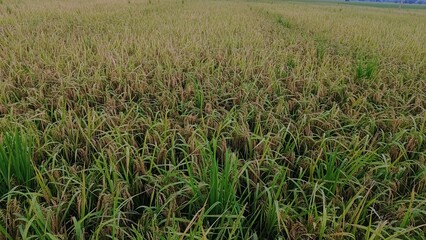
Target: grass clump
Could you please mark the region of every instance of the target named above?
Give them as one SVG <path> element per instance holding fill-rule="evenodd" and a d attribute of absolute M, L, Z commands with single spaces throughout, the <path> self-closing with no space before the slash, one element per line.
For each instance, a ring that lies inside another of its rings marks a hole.
<path fill-rule="evenodd" d="M 32 143 L 30 138 L 19 131 L 15 131 L 13 132 L 7 132 L 3 133 L 0 139 L 0 178 L 2 183 L 0 187 L 0 195 L 2 196 L 15 187 L 23 187 L 30 188 L 34 186 L 34 168 L 31 160 L 32 156 Z"/>
<path fill-rule="evenodd" d="M 379 63 L 377 59 L 372 58 L 368 58 L 366 59 L 358 60 L 356 66 L 356 78 L 358 79 L 362 79 L 373 80 L 376 76 L 378 72 L 379 67 Z"/>
<path fill-rule="evenodd" d="M 286 21 L 281 15 L 277 15 L 276 20 L 279 25 L 286 28 L 291 28 L 291 26 L 290 22 Z"/>

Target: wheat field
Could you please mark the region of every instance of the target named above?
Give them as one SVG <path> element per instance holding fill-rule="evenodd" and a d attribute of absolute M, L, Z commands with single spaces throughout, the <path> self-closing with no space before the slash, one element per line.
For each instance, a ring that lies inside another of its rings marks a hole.
<path fill-rule="evenodd" d="M 166 0 L 0 0 L 0 239 L 350 239 L 426 239 L 426 10 L 367 7 L 334 2 Z"/>

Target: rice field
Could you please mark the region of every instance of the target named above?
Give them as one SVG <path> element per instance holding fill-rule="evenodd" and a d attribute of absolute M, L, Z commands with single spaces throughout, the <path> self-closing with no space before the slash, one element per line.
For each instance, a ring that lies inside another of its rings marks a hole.
<path fill-rule="evenodd" d="M 332 3 L 272 1 L 151 0 L 0 0 L 0 240 L 23 239 L 253 239 L 367 239 L 426 239 L 426 11 L 422 9 L 391 9 Z"/>

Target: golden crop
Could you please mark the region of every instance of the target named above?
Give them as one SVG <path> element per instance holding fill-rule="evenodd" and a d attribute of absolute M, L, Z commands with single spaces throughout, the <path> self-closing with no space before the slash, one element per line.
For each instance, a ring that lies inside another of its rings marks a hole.
<path fill-rule="evenodd" d="M 0 239 L 356 239 L 426 239 L 426 13 L 424 9 L 403 9 L 357 6 L 334 2 L 279 2 L 171 0 L 0 0 Z"/>

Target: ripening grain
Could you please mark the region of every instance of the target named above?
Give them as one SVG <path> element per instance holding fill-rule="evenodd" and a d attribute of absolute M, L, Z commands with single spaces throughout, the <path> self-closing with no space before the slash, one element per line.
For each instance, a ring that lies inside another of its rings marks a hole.
<path fill-rule="evenodd" d="M 426 239 L 426 11 L 366 7 L 332 3 L 321 3 L 172 0 L 19 0 L 0 0 L 0 182 L 0 239 L 390 239 Z"/>

